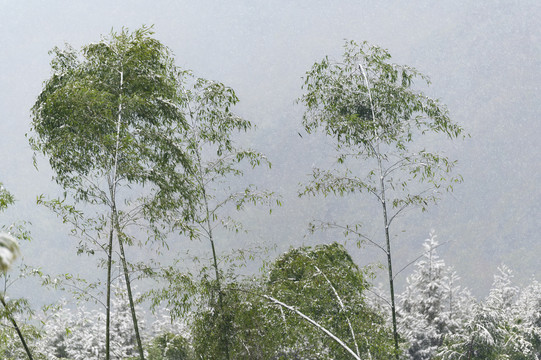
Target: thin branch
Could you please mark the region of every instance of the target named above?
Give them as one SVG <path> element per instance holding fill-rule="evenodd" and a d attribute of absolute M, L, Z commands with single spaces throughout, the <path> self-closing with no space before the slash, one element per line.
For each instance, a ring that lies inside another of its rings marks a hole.
<path fill-rule="evenodd" d="M 106 304 L 97 297 L 88 292 L 88 290 L 86 289 L 81 288 L 73 284 L 65 283 L 64 286 L 70 287 L 82 293 L 91 298 L 97 303 L 101 304 L 104 308 L 106 308 Z"/>
<path fill-rule="evenodd" d="M 93 181 L 87 176 L 85 175 L 81 175 L 81 178 L 89 184 L 90 184 L 89 188 L 96 192 L 92 194 L 93 197 L 102 201 L 104 205 L 110 206 L 110 201 L 111 201 L 107 195 L 107 193 L 103 190 Z"/>
<path fill-rule="evenodd" d="M 391 216 L 388 222 L 389 227 L 390 226 L 394 219 L 403 211 L 408 207 L 413 204 L 415 203 L 413 202 L 407 202 Z M 413 196 L 413 198 L 418 197 L 436 189 L 435 185 L 422 191 Z"/>
<path fill-rule="evenodd" d="M 130 225 L 131 225 L 137 222 L 137 221 L 140 217 L 141 213 L 143 213 L 144 209 L 144 204 L 141 204 L 134 207 L 128 211 L 123 213 L 121 224 L 121 228 L 123 229 Z"/>
<path fill-rule="evenodd" d="M 26 352 L 29 359 L 33 360 L 32 354 L 31 354 L 30 350 L 27 345 L 23 335 L 18 326 L 16 321 L 8 307 L 6 303 L 3 295 L 0 295 L 0 300 L 6 311 L 9 319 L 12 323 L 17 333 Z"/>
<path fill-rule="evenodd" d="M 437 246 L 432 247 L 428 250 L 424 252 L 413 260 L 408 263 L 402 268 L 397 272 L 394 274 L 393 279 L 400 274 L 400 273 L 413 264 L 419 259 L 424 256 L 428 253 L 435 249 L 436 249 L 441 246 L 448 244 L 452 240 L 449 240 L 445 242 L 437 245 Z"/>
<path fill-rule="evenodd" d="M 336 336 L 324 327 L 309 317 L 293 307 L 286 304 L 268 295 L 261 295 L 266 299 L 287 309 L 295 313 L 314 326 L 325 333 L 328 336 L 336 342 L 349 353 L 353 356 L 353 358 L 357 360 L 361 360 L 361 358 L 350 348 L 341 340 Z"/>
<path fill-rule="evenodd" d="M 347 323 L 354 343 L 357 355 L 360 356 L 359 348 L 357 342 L 355 333 L 350 320 L 346 313 L 346 310 L 343 302 L 337 291 L 328 278 L 325 273 L 320 270 L 317 266 L 315 266 L 316 270 L 323 275 L 323 276 L 331 288 L 338 301 L 339 304 L 342 310 L 345 314 Z"/>
<path fill-rule="evenodd" d="M 369 288 L 365 289 L 365 290 L 371 293 L 380 299 L 384 301 L 387 305 L 391 306 L 391 304 L 386 298 L 374 291 Z"/>
<path fill-rule="evenodd" d="M 335 223 L 324 222 L 319 220 L 317 220 L 321 223 L 321 227 L 325 225 L 329 227 L 341 229 L 345 231 L 350 232 L 367 241 L 372 245 L 378 248 L 384 252 L 384 254 L 388 252 L 380 245 L 365 235 L 347 226 L 342 225 Z"/>
<path fill-rule="evenodd" d="M 396 217 L 410 205 L 412 204 L 410 203 L 405 203 L 392 215 L 388 221 L 388 226 L 390 226 Z"/>
<path fill-rule="evenodd" d="M 400 169 L 406 165 L 401 164 L 409 159 L 406 158 L 401 158 L 401 159 L 391 165 L 384 170 L 383 177 L 385 178 L 390 174 L 395 171 Z"/>

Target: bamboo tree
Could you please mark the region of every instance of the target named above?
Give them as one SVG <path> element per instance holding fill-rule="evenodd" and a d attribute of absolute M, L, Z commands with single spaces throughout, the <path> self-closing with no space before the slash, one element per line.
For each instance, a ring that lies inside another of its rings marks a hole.
<path fill-rule="evenodd" d="M 368 279 L 373 275 L 370 270 L 357 268 L 343 246 L 334 244 L 292 249 L 267 266 L 263 275 L 241 281 L 231 280 L 223 284 L 225 309 L 232 324 L 233 332 L 230 344 L 230 357 L 236 359 L 307 358 L 313 359 L 351 358 L 353 352 L 358 359 L 385 358 L 393 353 L 391 333 L 382 316 L 367 304 L 366 295 L 371 286 Z M 190 330 L 195 355 L 209 359 L 224 359 L 224 354 L 217 345 L 216 327 L 210 325 L 216 323 L 215 308 L 201 306 L 194 312 Z"/>
<path fill-rule="evenodd" d="M 365 43 L 359 44 L 352 41 L 346 43 L 342 61 L 336 62 L 326 58 L 312 67 L 307 73 L 303 87 L 307 92 L 298 100 L 306 106 L 303 123 L 307 132 L 311 133 L 319 129 L 334 139 L 337 154 L 335 167 L 328 169 L 314 168 L 311 181 L 305 186 L 300 195 L 314 194 L 318 193 L 344 195 L 355 193 L 369 194 L 377 200 L 381 207 L 383 230 L 381 240 L 371 238 L 362 232 L 362 220 L 352 224 L 344 224 L 323 222 L 312 226 L 313 230 L 319 228 L 335 228 L 343 230 L 346 236 L 354 235 L 362 242 L 367 242 L 381 250 L 386 258 L 395 349 L 397 359 L 399 350 L 399 338 L 397 328 L 391 238 L 391 228 L 395 219 L 409 207 L 418 207 L 425 211 L 429 204 L 437 202 L 442 192 L 453 190 L 453 184 L 461 181 L 460 176 L 451 176 L 455 162 L 436 152 L 429 152 L 420 142 L 424 135 L 435 133 L 451 139 L 463 136 L 463 129 L 452 121 L 445 106 L 411 87 L 416 79 L 429 84 L 429 79 L 413 68 L 391 63 L 391 55 L 385 50 Z"/>
<path fill-rule="evenodd" d="M 85 47 L 79 52 L 68 46 L 64 49 L 53 48 L 52 77 L 47 81 L 33 108 L 33 137 L 29 140 L 34 149 L 46 155 L 55 174 L 55 179 L 72 197 L 76 205 L 82 202 L 89 210 L 92 205 L 95 216 L 89 211 L 85 215 L 64 199 L 48 201 L 48 205 L 74 226 L 74 233 L 85 239 L 79 251 L 92 253 L 99 251 L 105 253 L 107 266 L 106 301 L 106 360 L 110 355 L 109 337 L 110 327 L 111 276 L 115 239 L 120 252 L 120 258 L 130 304 L 134 329 L 140 358 L 144 358 L 131 289 L 130 271 L 124 247 L 134 243 L 134 237 L 125 231 L 127 227 L 134 224 L 148 229 L 150 238 L 138 241 L 163 241 L 166 231 L 189 216 L 196 191 L 190 180 L 191 162 L 183 142 L 188 125 L 181 109 L 181 99 L 178 89 L 182 72 L 174 65 L 170 51 L 158 41 L 152 38 L 152 29 L 143 27 L 133 32 L 124 29 Z M 104 216 L 104 209 L 108 209 L 108 216 Z"/>
<path fill-rule="evenodd" d="M 243 231 L 242 224 L 234 219 L 231 213 L 244 209 L 247 203 L 255 204 L 260 203 L 269 205 L 276 200 L 271 192 L 258 190 L 254 185 L 235 187 L 227 182 L 232 177 L 242 177 L 247 167 L 254 167 L 264 164 L 270 165 L 265 156 L 255 150 L 239 146 L 236 142 L 236 134 L 250 130 L 253 126 L 251 122 L 236 115 L 231 109 L 237 104 L 238 99 L 233 89 L 218 82 L 195 77 L 187 72 L 184 79 L 183 97 L 189 125 L 188 150 L 194 165 L 193 178 L 197 184 L 199 197 L 191 228 L 193 237 L 207 239 L 211 250 L 211 265 L 214 275 L 212 288 L 208 289 L 211 301 L 216 296 L 217 302 L 216 315 L 219 319 L 218 324 L 224 328 L 220 331 L 221 355 L 224 359 L 230 359 L 230 325 L 225 318 L 224 291 L 224 281 L 219 263 L 218 241 L 221 234 L 219 228 L 236 232 Z"/>

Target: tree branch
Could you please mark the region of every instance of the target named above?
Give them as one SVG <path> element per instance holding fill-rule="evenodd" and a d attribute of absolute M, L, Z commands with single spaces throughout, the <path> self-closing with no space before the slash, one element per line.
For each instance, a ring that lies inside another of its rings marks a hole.
<path fill-rule="evenodd" d="M 315 266 L 316 270 L 321 273 L 331 288 L 334 294 L 337 299 L 342 311 L 346 312 L 345 311 L 345 307 L 343 302 L 337 291 L 328 278 L 317 266 Z M 355 333 L 350 320 L 346 313 L 346 319 L 355 347 L 357 355 L 360 356 L 359 348 L 357 342 Z"/>
<path fill-rule="evenodd" d="M 323 332 L 337 343 L 357 360 L 361 360 L 361 358 L 350 348 L 341 340 L 328 330 L 312 319 L 298 310 L 293 307 L 286 304 L 268 295 L 261 295 L 265 298 L 270 301 L 295 313 L 314 326 Z"/>

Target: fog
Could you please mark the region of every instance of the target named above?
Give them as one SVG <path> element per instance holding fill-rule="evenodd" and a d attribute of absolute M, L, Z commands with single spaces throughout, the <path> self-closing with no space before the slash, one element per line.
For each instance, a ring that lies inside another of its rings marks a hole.
<path fill-rule="evenodd" d="M 490 285 L 497 266 L 504 262 L 513 269 L 519 281 L 541 276 L 537 253 L 541 253 L 540 224 L 541 163 L 539 111 L 541 107 L 541 4 L 537 1 L 460 1 L 446 2 L 420 1 L 229 1 L 8 1 L 0 2 L 0 48 L 0 181 L 19 200 L 0 220 L 3 225 L 16 219 L 29 221 L 34 241 L 23 246 L 25 262 L 38 265 L 52 272 L 75 271 L 78 267 L 73 242 L 56 217 L 34 203 L 37 195 L 59 193 L 45 160 L 37 158 L 39 172 L 33 165 L 33 155 L 25 135 L 30 131 L 30 109 L 50 73 L 48 51 L 67 42 L 77 48 L 123 27 L 134 30 L 144 24 L 154 25 L 155 37 L 173 50 L 178 65 L 191 70 L 198 76 L 223 82 L 235 89 L 241 101 L 235 112 L 257 124 L 257 130 L 242 140 L 266 154 L 273 163 L 273 170 L 258 172 L 248 178 L 283 194 L 285 204 L 267 217 L 263 211 L 246 216 L 254 233 L 240 242 L 245 245 L 251 239 L 258 243 L 277 246 L 277 251 L 283 251 L 290 245 L 311 244 L 339 239 L 340 235 L 325 234 L 306 238 L 306 227 L 311 216 L 326 216 L 348 199 L 336 199 L 322 205 L 322 209 L 306 209 L 307 203 L 295 197 L 299 182 L 306 181 L 314 160 L 325 147 L 317 143 L 320 138 L 299 137 L 303 108 L 294 101 L 301 95 L 302 76 L 314 62 L 326 55 L 339 59 L 345 39 L 368 42 L 389 49 L 394 62 L 411 65 L 431 78 L 432 83 L 427 92 L 448 105 L 452 118 L 463 126 L 472 137 L 441 146 L 446 155 L 459 161 L 458 169 L 465 181 L 426 214 L 411 212 L 401 220 L 394 243 L 398 269 L 420 254 L 422 242 L 433 228 L 444 245 L 438 250 L 446 262 L 454 266 L 466 285 L 477 295 L 483 295 Z M 377 259 L 369 249 L 352 249 L 360 266 Z"/>

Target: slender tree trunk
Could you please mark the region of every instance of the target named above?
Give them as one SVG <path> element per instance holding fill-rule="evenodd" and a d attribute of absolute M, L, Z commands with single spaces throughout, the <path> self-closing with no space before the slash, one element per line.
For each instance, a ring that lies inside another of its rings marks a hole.
<path fill-rule="evenodd" d="M 203 171 L 201 155 L 199 151 L 198 144 L 195 144 L 195 153 L 197 161 L 198 174 L 196 174 L 196 177 L 202 190 L 202 196 L 204 201 L 206 220 L 207 234 L 211 247 L 213 259 L 213 267 L 215 272 L 218 301 L 218 316 L 221 317 L 220 321 L 224 321 L 225 327 L 221 333 L 221 340 L 224 347 L 224 357 L 226 360 L 230 360 L 229 343 L 229 322 L 225 324 L 223 297 L 221 278 L 219 271 L 217 256 L 212 228 L 211 213 L 206 192 L 205 182 L 203 176 Z M 196 119 L 188 101 L 188 106 L 192 123 L 193 136 L 197 140 L 197 130 Z"/>
<path fill-rule="evenodd" d="M 210 215 L 209 207 L 205 189 L 203 189 L 203 193 L 206 215 L 207 231 L 212 252 L 213 260 L 213 267 L 215 271 L 216 282 L 217 284 L 218 292 L 220 295 L 222 291 L 221 286 L 221 279 L 220 277 L 215 246 Z"/>
<path fill-rule="evenodd" d="M 226 360 L 230 360 L 229 347 L 229 320 L 227 323 L 224 315 L 223 294 L 219 272 L 217 262 L 217 258 L 215 248 L 214 241 L 211 236 L 210 240 L 213 256 L 213 265 L 215 269 L 217 286 L 218 298 L 219 317 L 222 317 L 221 321 L 225 326 L 221 333 L 223 346 L 224 346 L 224 355 Z"/>
<path fill-rule="evenodd" d="M 392 258 L 390 238 L 389 226 L 385 190 L 385 184 L 383 174 L 381 171 L 380 181 L 381 191 L 381 200 L 384 224 L 385 233 L 386 249 L 388 268 L 388 273 L 390 293 L 392 321 L 394 342 L 395 348 L 395 356 L 397 360 L 399 359 L 399 345 L 397 328 L 396 311 L 395 301 L 394 286 L 394 282 L 392 266 Z M 381 159 L 379 159 L 380 165 L 380 170 L 382 169 L 381 164 Z"/>
<path fill-rule="evenodd" d="M 30 350 L 26 343 L 26 342 L 23 335 L 18 326 L 7 305 L 3 296 L 4 295 L 0 295 L 0 300 L 2 304 L 6 310 L 6 312 L 17 333 L 26 352 L 29 359 L 33 360 L 33 358 Z"/>
<path fill-rule="evenodd" d="M 112 262 L 112 258 L 113 236 L 114 232 L 113 221 L 113 216 L 111 213 L 111 228 L 109 236 L 109 242 L 107 250 L 107 254 L 108 258 L 107 263 L 107 279 L 106 288 L 107 286 L 106 295 L 106 330 L 105 355 L 105 359 L 108 360 L 110 359 L 110 329 L 111 291 L 111 284 Z"/>
<path fill-rule="evenodd" d="M 226 360 L 230 360 L 229 347 L 229 322 L 225 322 L 223 299 L 223 294 L 220 274 L 219 271 L 217 257 L 214 240 L 211 221 L 210 218 L 211 215 L 209 209 L 208 200 L 206 195 L 206 191 L 203 184 L 203 195 L 204 199 L 207 223 L 207 230 L 212 251 L 213 261 L 213 265 L 215 272 L 217 289 L 219 314 L 218 316 L 221 317 L 221 322 L 226 326 L 221 333 L 223 346 L 224 346 L 224 356 Z M 201 161 L 198 154 L 199 165 L 201 166 Z"/>
<path fill-rule="evenodd" d="M 384 173 L 383 168 L 382 159 L 378 142 L 372 149 L 377 158 L 379 170 L 381 193 L 380 201 L 382 206 L 385 234 L 387 260 L 388 264 L 388 272 L 390 292 L 393 333 L 395 349 L 395 356 L 397 360 L 399 359 L 399 348 L 397 326 L 394 287 L 394 282 L 392 266 L 392 257 L 390 239 L 388 214 L 387 210 Z M 375 110 L 372 98 L 368 77 L 361 63 L 358 64 L 359 68 L 363 76 L 366 87 L 368 92 L 372 117 L 372 121 L 376 122 Z M 376 129 L 374 131 L 375 139 L 379 142 L 379 135 Z"/>
<path fill-rule="evenodd" d="M 120 133 L 122 117 L 122 101 L 120 98 L 118 106 L 118 110 L 116 126 L 116 130 L 115 149 L 113 163 L 112 173 L 109 179 L 110 204 L 111 218 L 111 227 L 107 252 L 107 261 L 106 306 L 106 330 L 105 359 L 110 360 L 110 341 L 111 299 L 111 282 L 113 241 L 116 224 L 116 216 L 117 212 L 116 207 L 116 197 L 118 162 L 118 156 L 120 145 Z M 120 71 L 119 90 L 119 96 L 121 96 L 123 87 L 123 70 Z"/>
<path fill-rule="evenodd" d="M 118 174 L 118 163 L 120 148 L 120 132 L 121 128 L 123 107 L 122 98 L 124 75 L 122 65 L 119 74 L 120 72 L 119 95 L 118 113 L 117 120 L 116 139 L 113 169 L 112 179 L 110 185 L 112 221 L 112 225 L 117 234 L 117 238 L 120 250 L 121 260 L 126 284 L 126 288 L 128 295 L 134 330 L 140 358 L 140 360 L 144 360 L 144 353 L 139 330 L 131 288 L 131 284 L 125 254 L 122 238 L 122 232 L 119 224 L 118 213 L 116 205 L 116 191 L 119 179 Z M 108 260 L 108 270 L 112 264 L 112 256 Z M 110 298 L 111 283 L 108 283 L 108 294 Z M 110 244 L 110 251 L 112 251 L 112 244 Z M 107 359 L 109 358 L 109 354 L 107 353 Z M 112 235 L 110 240 L 112 243 Z"/>
<path fill-rule="evenodd" d="M 128 297 L 129 301 L 133 324 L 137 344 L 139 353 L 140 360 L 145 360 L 144 352 L 139 330 L 137 318 L 135 310 L 135 306 L 132 293 L 131 285 L 131 281 L 129 275 L 129 271 L 125 255 L 123 242 L 118 227 L 117 230 L 117 237 L 120 250 L 121 259 L 124 275 Z"/>
<path fill-rule="evenodd" d="M 206 221 L 206 231 L 211 247 L 213 259 L 213 266 L 215 273 L 217 290 L 218 300 L 218 316 L 221 324 L 226 325 L 221 333 L 221 341 L 224 348 L 224 357 L 226 360 L 230 360 L 229 341 L 229 322 L 225 323 L 222 285 L 219 270 L 217 256 L 214 239 L 211 217 L 211 213 L 206 192 L 205 183 L 203 177 L 203 172 L 201 156 L 198 148 L 195 149 L 198 169 L 198 181 L 202 190 L 202 196 L 204 201 Z M 193 123 L 194 134 L 196 127 Z M 192 113 L 192 121 L 194 119 Z"/>

